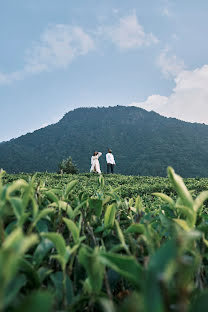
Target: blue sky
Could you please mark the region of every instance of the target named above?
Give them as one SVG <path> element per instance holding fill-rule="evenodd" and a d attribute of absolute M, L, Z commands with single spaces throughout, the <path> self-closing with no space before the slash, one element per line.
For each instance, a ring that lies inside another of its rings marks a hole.
<path fill-rule="evenodd" d="M 0 37 L 1 41 L 0 58 L 0 110 L 1 114 L 0 133 L 0 141 L 11 139 L 58 121 L 65 113 L 77 107 L 96 106 L 132 105 L 156 111 L 163 115 L 174 117 L 188 121 L 208 123 L 208 45 L 206 37 L 208 28 L 208 1 L 204 0 L 174 0 L 73 0 L 2 0 L 0 6 Z"/>

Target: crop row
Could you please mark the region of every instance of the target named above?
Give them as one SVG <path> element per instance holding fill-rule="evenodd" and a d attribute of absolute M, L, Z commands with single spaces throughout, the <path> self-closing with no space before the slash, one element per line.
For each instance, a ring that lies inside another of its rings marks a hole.
<path fill-rule="evenodd" d="M 207 187 L 207 179 L 187 179 L 185 184 L 181 177 L 176 174 L 172 168 L 168 168 L 168 178 L 136 177 L 128 177 L 116 175 L 100 177 L 87 174 L 74 176 L 50 174 L 37 174 L 33 176 L 21 174 L 17 176 L 0 173 L 0 311 L 109 311 L 161 312 L 170 311 L 206 311 L 208 300 L 207 284 L 208 280 L 208 222 L 207 207 L 208 191 L 199 192 Z"/>

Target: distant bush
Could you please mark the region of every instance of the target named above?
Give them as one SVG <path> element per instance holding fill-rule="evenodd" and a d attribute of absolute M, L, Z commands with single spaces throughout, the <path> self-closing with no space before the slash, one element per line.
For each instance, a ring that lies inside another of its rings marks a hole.
<path fill-rule="evenodd" d="M 77 174 L 78 172 L 78 170 L 76 166 L 73 162 L 71 157 L 67 157 L 69 158 L 62 160 L 62 161 L 59 165 L 58 173 Z"/>

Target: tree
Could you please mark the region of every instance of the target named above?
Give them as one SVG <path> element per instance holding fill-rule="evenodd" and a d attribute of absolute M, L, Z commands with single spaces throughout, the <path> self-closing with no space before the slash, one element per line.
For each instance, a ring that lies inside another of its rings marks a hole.
<path fill-rule="evenodd" d="M 72 161 L 72 159 L 73 158 L 69 157 L 67 159 L 61 160 L 63 161 L 59 164 L 59 168 L 58 172 L 60 173 L 75 174 L 79 173 L 78 172 L 78 170 L 76 166 Z"/>

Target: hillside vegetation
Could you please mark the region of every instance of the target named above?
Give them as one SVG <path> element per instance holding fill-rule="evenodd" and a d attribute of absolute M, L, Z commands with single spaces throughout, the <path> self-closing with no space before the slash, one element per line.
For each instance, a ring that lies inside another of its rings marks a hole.
<path fill-rule="evenodd" d="M 104 177 L 105 180 L 104 191 L 107 192 L 112 188 L 116 189 L 118 188 L 119 195 L 122 199 L 129 198 L 133 198 L 135 199 L 138 195 L 143 196 L 150 202 L 157 199 L 151 193 L 158 192 L 163 192 L 169 195 L 174 193 L 174 189 L 171 184 L 168 178 L 162 177 L 129 176 L 121 175 L 109 175 L 105 174 Z M 54 189 L 61 189 L 65 188 L 67 184 L 74 180 L 78 181 L 77 185 L 73 189 L 73 194 L 78 195 L 86 192 L 89 196 L 93 196 L 97 194 L 98 184 L 98 175 L 90 173 L 80 174 L 66 174 L 44 173 L 36 173 L 35 176 L 36 183 L 43 183 L 47 187 Z M 184 178 L 187 188 L 196 194 L 208 188 L 208 178 Z M 19 179 L 23 179 L 28 182 L 33 176 L 33 174 L 20 173 L 22 174 L 5 174 L 3 178 L 4 184 L 11 183 Z"/>
<path fill-rule="evenodd" d="M 0 273 L 0 311 L 21 312 L 33 311 L 46 312 L 58 311 L 125 312 L 129 311 L 140 312 L 164 312 L 168 311 L 189 312 L 207 312 L 208 298 L 207 282 L 208 278 L 208 227 L 207 223 L 208 207 L 207 203 L 208 195 L 208 179 L 186 179 L 184 183 L 181 177 L 176 174 L 172 168 L 168 168 L 168 178 L 138 177 L 130 177 L 115 175 L 103 177 L 91 174 L 79 175 L 38 174 L 32 177 L 24 174 L 16 175 L 0 174 L 0 265 L 2 269 Z M 200 192 L 203 187 L 206 191 Z"/>
<path fill-rule="evenodd" d="M 96 150 L 106 153 L 109 146 L 113 151 L 117 163 L 116 172 L 120 174 L 137 175 L 166 176 L 166 166 L 171 165 L 184 177 L 208 176 L 208 168 L 207 164 L 208 154 L 208 126 L 200 124 L 194 124 L 181 121 L 171 118 L 165 118 L 154 112 L 148 112 L 140 108 L 117 106 L 118 107 L 100 108 L 80 108 L 66 114 L 58 123 L 17 138 L 0 144 L 0 167 L 4 168 L 8 172 L 29 172 L 44 171 L 55 172 L 58 168 L 58 164 L 70 155 L 77 166 L 80 172 L 89 172 L 91 155 Z M 106 172 L 105 156 L 100 158 L 102 172 Z"/>

